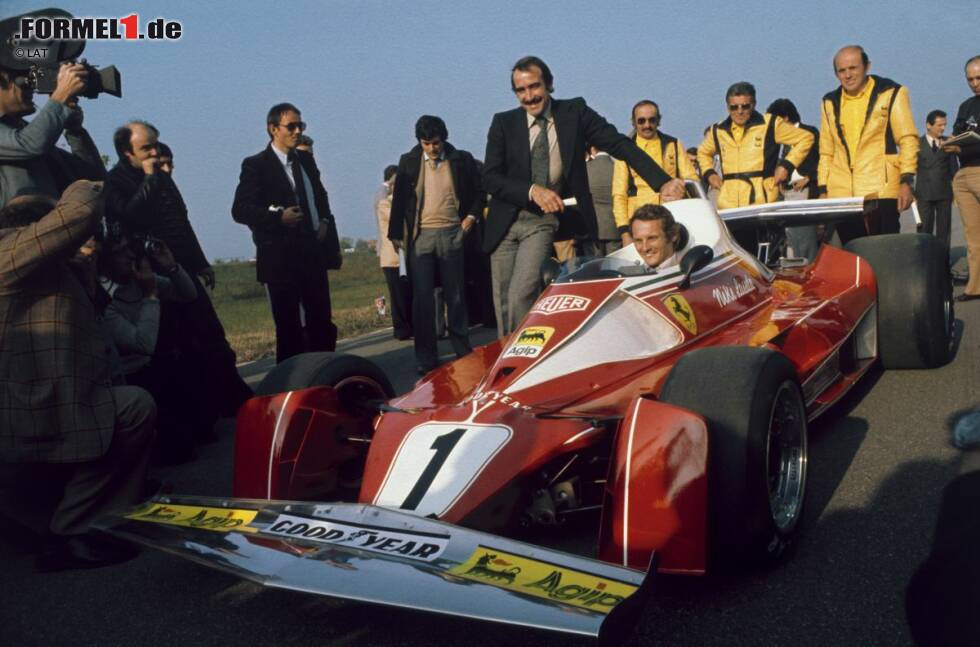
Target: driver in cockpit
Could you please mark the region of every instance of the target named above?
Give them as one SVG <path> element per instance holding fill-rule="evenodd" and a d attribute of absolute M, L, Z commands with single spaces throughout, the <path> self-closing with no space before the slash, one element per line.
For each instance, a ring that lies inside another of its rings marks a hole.
<path fill-rule="evenodd" d="M 654 204 L 647 204 L 636 209 L 629 221 L 630 232 L 635 249 L 649 270 L 660 270 L 678 264 L 680 259 L 675 250 L 680 238 L 680 226 L 666 207 Z"/>

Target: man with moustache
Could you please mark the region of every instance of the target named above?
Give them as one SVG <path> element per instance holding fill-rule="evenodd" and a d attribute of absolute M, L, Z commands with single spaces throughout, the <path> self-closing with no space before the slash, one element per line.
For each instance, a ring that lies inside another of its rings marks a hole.
<path fill-rule="evenodd" d="M 278 363 L 303 352 L 332 351 L 336 348 L 337 329 L 331 320 L 331 308 L 327 269 L 340 269 L 341 259 L 334 218 L 312 154 L 296 149 L 305 126 L 298 108 L 288 102 L 272 106 L 267 115 L 267 127 L 270 143 L 265 150 L 244 160 L 232 210 L 234 220 L 249 227 L 256 245 L 256 274 L 258 282 L 266 284 L 276 328 L 276 358 Z M 301 305 L 306 318 L 306 337 L 300 317 Z"/>
<path fill-rule="evenodd" d="M 821 105 L 821 120 L 819 145 L 818 188 L 821 197 L 864 197 L 875 193 L 878 199 L 876 207 L 862 219 L 839 222 L 836 229 L 843 243 L 861 236 L 899 232 L 899 213 L 911 206 L 919 143 L 907 89 L 893 80 L 869 74 L 871 63 L 863 47 L 852 45 L 841 48 L 833 59 L 834 72 L 840 82 L 840 87 L 824 96 Z"/>
<path fill-rule="evenodd" d="M 588 183 L 585 156 L 587 142 L 617 158 L 625 159 L 646 182 L 666 200 L 681 198 L 684 191 L 683 182 L 670 177 L 631 140 L 619 132 L 580 98 L 565 100 L 553 99 L 554 81 L 549 67 L 539 57 L 527 56 L 517 61 L 511 69 L 511 88 L 520 104 L 518 108 L 494 115 L 489 131 L 483 173 L 484 187 L 491 196 L 483 248 L 491 255 L 493 294 L 500 335 L 505 336 L 513 332 L 540 292 L 540 266 L 551 255 L 555 239 L 583 237 L 593 244 L 598 238 L 596 217 Z M 566 209 L 564 199 L 574 198 L 577 206 Z"/>
<path fill-rule="evenodd" d="M 953 193 L 963 224 L 967 248 L 969 278 L 963 294 L 957 297 L 957 301 L 970 301 L 980 299 L 980 144 L 976 143 L 943 146 L 946 152 L 958 154 L 960 168 L 953 181 Z M 969 59 L 965 66 L 966 80 L 974 96 L 963 102 L 959 108 L 953 129 L 954 136 L 970 131 L 980 133 L 980 54 Z"/>
<path fill-rule="evenodd" d="M 635 130 L 634 141 L 647 155 L 671 177 L 697 181 L 698 176 L 680 140 L 658 130 L 662 117 L 658 104 L 650 100 L 643 100 L 635 104 L 631 112 L 631 122 Z M 614 165 L 612 188 L 613 211 L 618 231 L 625 246 L 632 242 L 629 224 L 631 216 L 638 207 L 647 204 L 661 204 L 661 196 L 633 171 L 625 161 L 617 160 Z"/>

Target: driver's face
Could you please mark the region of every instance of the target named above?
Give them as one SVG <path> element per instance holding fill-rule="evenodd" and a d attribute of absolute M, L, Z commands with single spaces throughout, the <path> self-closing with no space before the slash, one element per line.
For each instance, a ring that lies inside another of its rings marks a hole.
<path fill-rule="evenodd" d="M 655 268 L 672 255 L 675 250 L 674 241 L 667 236 L 663 228 L 663 220 L 658 219 L 649 221 L 641 220 L 635 220 L 631 227 L 631 234 L 637 251 L 649 268 Z"/>

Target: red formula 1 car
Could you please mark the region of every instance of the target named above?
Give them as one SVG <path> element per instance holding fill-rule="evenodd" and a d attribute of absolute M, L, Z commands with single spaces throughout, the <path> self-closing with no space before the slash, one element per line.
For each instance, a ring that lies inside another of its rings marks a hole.
<path fill-rule="evenodd" d="M 116 522 L 113 531 L 270 585 L 485 619 L 602 636 L 639 606 L 655 572 L 702 574 L 708 569 L 777 558 L 798 531 L 807 483 L 807 423 L 836 402 L 879 358 L 886 368 L 936 367 L 948 360 L 953 335 L 952 293 L 945 251 L 933 236 L 891 235 L 856 240 L 845 250 L 823 245 L 816 259 L 785 259 L 775 251 L 782 228 L 863 216 L 861 199 L 774 204 L 718 214 L 706 200 L 688 199 L 668 205 L 682 228 L 679 266 L 651 273 L 632 248 L 580 264 L 551 281 L 515 333 L 427 374 L 411 391 L 396 398 L 383 372 L 363 358 L 337 354 L 301 355 L 275 367 L 237 417 L 234 496 L 231 500 L 172 497 L 158 500 Z M 735 244 L 731 230 L 761 239 L 764 262 Z M 587 526 L 596 547 L 554 549 Z"/>

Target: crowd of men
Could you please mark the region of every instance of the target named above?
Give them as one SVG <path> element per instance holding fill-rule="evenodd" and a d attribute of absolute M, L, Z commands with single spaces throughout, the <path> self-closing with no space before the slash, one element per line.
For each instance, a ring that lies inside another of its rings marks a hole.
<path fill-rule="evenodd" d="M 871 73 L 865 50 L 849 45 L 835 55 L 832 68 L 841 85 L 822 98 L 820 128 L 803 124 L 792 101 L 779 98 L 760 114 L 753 84 L 736 82 L 725 93 L 726 118 L 707 127 L 699 147 L 689 148 L 660 129 L 663 116 L 655 100 L 638 100 L 631 112 L 632 134 L 621 134 L 581 98 L 556 99 L 553 71 L 539 57 L 522 57 L 511 69 L 510 84 L 519 106 L 492 116 L 483 163 L 449 143 L 449 130 L 441 118 L 424 114 L 415 125 L 416 145 L 383 173 L 384 186 L 376 202 L 380 263 L 389 287 L 395 338 L 413 338 L 418 371 L 425 373 L 439 366 L 438 331 L 444 327 L 457 358 L 470 353 L 469 324 L 475 317 L 494 324 L 502 338 L 515 330 L 543 288 L 540 271 L 547 259 L 626 253 L 628 247 L 651 271 L 678 264 L 678 229 L 667 203 L 685 196 L 685 181 L 701 182 L 720 209 L 781 200 L 876 195 L 876 209 L 863 219 L 836 227 L 839 240 L 898 231 L 899 214 L 918 198 L 923 230 L 949 243 L 950 199 L 956 199 L 967 239 L 969 280 L 960 301 L 980 299 L 980 145 L 945 143 L 946 113 L 935 109 L 926 118 L 926 136 L 918 137 L 906 86 Z M 148 121 L 131 121 L 117 128 L 112 141 L 119 161 L 107 172 L 76 103 L 88 74 L 82 65 L 64 64 L 48 102 L 36 111 L 30 83 L 15 70 L 0 69 L 0 473 L 3 487 L 57 487 L 55 511 L 44 519 L 46 542 L 38 562 L 43 570 L 93 566 L 124 560 L 132 553 L 90 529 L 97 516 L 148 497 L 157 487 L 146 479 L 148 463 L 187 461 L 197 443 L 212 439 L 215 419 L 233 414 L 251 392 L 236 372 L 234 355 L 207 293 L 216 277 L 198 241 L 173 176 L 174 154 Z M 342 265 L 334 217 L 299 107 L 279 102 L 266 115 L 267 148 L 243 161 L 231 217 L 250 229 L 256 246 L 256 280 L 266 286 L 275 325 L 277 363 L 308 351 L 333 351 L 336 345 L 327 272 Z M 977 130 L 980 119 L 980 56 L 964 67 L 973 97 L 962 104 L 954 122 L 953 134 Z M 833 232 L 804 226 L 787 232 L 791 253 L 811 259 Z M 63 133 L 72 152 L 54 146 Z"/>

